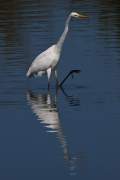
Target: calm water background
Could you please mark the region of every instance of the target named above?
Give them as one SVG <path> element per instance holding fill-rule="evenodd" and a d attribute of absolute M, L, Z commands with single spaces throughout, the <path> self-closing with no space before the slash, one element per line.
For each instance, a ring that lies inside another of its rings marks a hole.
<path fill-rule="evenodd" d="M 120 1 L 104 0 L 93 1 L 87 0 L 43 0 L 1 0 L 0 3 L 0 179 L 5 180 L 10 179 L 15 180 L 62 179 L 107 180 L 120 179 L 120 82 Z M 51 92 L 47 93 L 47 85 L 46 76 L 39 79 L 28 80 L 26 77 L 26 72 L 33 59 L 41 52 L 57 41 L 64 28 L 64 22 L 68 14 L 73 10 L 78 11 L 91 17 L 86 21 L 72 20 L 70 24 L 70 30 L 66 39 L 59 66 L 59 78 L 62 80 L 67 73 L 72 69 L 80 69 L 83 71 L 73 79 L 69 79 L 64 86 L 64 91 L 59 91 L 56 96 L 54 80 L 52 84 Z"/>

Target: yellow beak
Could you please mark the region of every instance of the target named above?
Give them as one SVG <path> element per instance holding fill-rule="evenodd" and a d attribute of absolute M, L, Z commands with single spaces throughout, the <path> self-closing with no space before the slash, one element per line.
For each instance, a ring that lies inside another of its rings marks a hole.
<path fill-rule="evenodd" d="M 89 16 L 79 14 L 79 18 L 82 19 L 87 19 L 88 17 Z"/>

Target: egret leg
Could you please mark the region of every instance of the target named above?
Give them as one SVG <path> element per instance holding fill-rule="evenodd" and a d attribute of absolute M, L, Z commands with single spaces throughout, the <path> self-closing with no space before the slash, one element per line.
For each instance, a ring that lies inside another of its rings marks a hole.
<path fill-rule="evenodd" d="M 58 74 L 57 69 L 55 69 L 55 70 L 55 75 L 56 83 L 56 87 L 60 86 L 59 85 Z"/>
<path fill-rule="evenodd" d="M 48 91 L 50 88 L 50 82 L 51 72 L 51 68 L 48 68 L 47 71 L 48 83 Z"/>

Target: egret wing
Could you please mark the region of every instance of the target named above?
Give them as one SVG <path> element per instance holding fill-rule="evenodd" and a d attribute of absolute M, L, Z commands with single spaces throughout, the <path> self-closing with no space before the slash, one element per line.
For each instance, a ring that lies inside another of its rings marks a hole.
<path fill-rule="evenodd" d="M 32 63 L 27 73 L 27 76 L 30 76 L 30 74 L 37 73 L 40 71 L 44 71 L 48 69 L 52 64 L 56 56 L 56 49 L 55 45 L 53 45 L 46 50 L 37 56 L 33 62 Z"/>

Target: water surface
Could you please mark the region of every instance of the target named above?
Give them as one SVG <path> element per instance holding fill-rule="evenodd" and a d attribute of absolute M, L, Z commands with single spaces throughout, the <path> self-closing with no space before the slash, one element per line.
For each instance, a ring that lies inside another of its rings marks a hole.
<path fill-rule="evenodd" d="M 1 86 L 0 91 L 0 140 L 1 144 L 0 149 L 0 179 L 4 180 L 11 179 L 15 180 L 38 179 L 90 179 L 105 180 L 120 179 L 120 146 L 119 142 L 120 136 L 119 126 L 120 112 L 120 41 L 120 5 L 119 1 L 101 0 L 103 1 L 85 0 L 84 1 L 74 0 L 61 1 L 55 0 L 50 1 L 26 0 L 5 0 L 1 0 L 0 11 L 0 82 Z M 52 83 L 50 92 L 47 91 L 47 81 L 46 77 L 28 80 L 26 77 L 26 72 L 33 59 L 41 52 L 57 41 L 64 28 L 64 23 L 67 16 L 73 10 L 89 15 L 89 19 L 84 21 L 72 20 L 70 24 L 70 30 L 65 42 L 59 66 L 59 79 L 62 80 L 67 73 L 73 69 L 80 69 L 81 73 L 73 78 L 69 78 L 64 85 L 64 89 L 60 90 L 56 93 L 54 80 Z"/>

